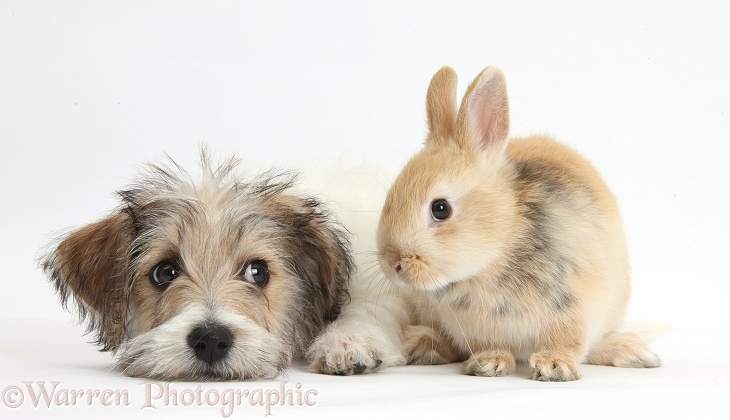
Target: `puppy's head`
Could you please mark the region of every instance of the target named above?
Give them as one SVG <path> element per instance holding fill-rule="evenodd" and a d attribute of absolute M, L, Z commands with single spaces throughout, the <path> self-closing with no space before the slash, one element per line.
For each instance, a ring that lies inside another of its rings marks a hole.
<path fill-rule="evenodd" d="M 352 266 L 348 241 L 318 200 L 292 194 L 293 176 L 269 172 L 245 183 L 234 177 L 234 159 L 213 171 L 203 157 L 203 181 L 194 184 L 183 170 L 152 165 L 133 186 L 119 193 L 123 205 L 109 217 L 67 234 L 41 263 L 65 304 L 71 297 L 104 350 L 115 351 L 126 374 L 163 379 L 249 379 L 274 377 L 305 349 L 326 322 L 335 318 L 345 297 Z"/>

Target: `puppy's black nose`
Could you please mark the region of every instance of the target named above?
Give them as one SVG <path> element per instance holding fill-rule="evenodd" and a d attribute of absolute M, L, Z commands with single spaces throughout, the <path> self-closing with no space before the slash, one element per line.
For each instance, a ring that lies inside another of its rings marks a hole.
<path fill-rule="evenodd" d="M 209 364 L 224 358 L 227 354 L 231 346 L 233 341 L 231 333 L 227 327 L 217 324 L 207 324 L 196 327 L 188 336 L 187 339 L 188 344 L 193 350 L 197 358 Z"/>

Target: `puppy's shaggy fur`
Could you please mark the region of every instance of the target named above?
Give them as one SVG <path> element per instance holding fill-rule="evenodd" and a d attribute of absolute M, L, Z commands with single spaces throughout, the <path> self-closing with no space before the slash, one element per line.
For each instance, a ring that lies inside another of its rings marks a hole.
<path fill-rule="evenodd" d="M 102 350 L 115 352 L 124 374 L 168 380 L 231 380 L 275 377 L 295 357 L 300 357 L 326 323 L 336 318 L 347 295 L 346 288 L 353 268 L 348 238 L 317 199 L 292 193 L 295 176 L 284 173 L 269 172 L 244 182 L 235 175 L 237 161 L 232 158 L 214 170 L 203 152 L 202 180 L 197 184 L 179 166 L 150 165 L 134 184 L 119 193 L 122 205 L 108 217 L 74 231 L 59 240 L 40 262 L 64 303 L 75 300 L 80 319 L 87 321 L 89 331 L 95 333 Z"/>

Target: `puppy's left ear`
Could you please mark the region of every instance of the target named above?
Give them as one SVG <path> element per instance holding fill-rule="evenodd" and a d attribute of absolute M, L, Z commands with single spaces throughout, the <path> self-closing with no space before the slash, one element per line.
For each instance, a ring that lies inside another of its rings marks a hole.
<path fill-rule="evenodd" d="M 282 198 L 296 213 L 297 222 L 292 224 L 295 230 L 293 234 L 300 258 L 295 259 L 295 269 L 304 282 L 303 304 L 300 308 L 309 308 L 303 316 L 310 317 L 307 327 L 309 336 L 313 339 L 324 325 L 337 317 L 348 295 L 347 290 L 354 267 L 348 234 L 317 199 L 305 199 L 283 196 Z"/>
<path fill-rule="evenodd" d="M 73 297 L 77 304 L 80 320 L 88 320 L 88 331 L 97 333 L 97 343 L 101 345 L 103 351 L 116 350 L 124 339 L 128 292 L 126 276 L 130 261 L 129 249 L 134 236 L 134 228 L 130 215 L 122 211 L 72 232 L 62 239 L 59 245 L 44 258 L 41 265 L 58 292 L 64 307 L 69 297 Z"/>

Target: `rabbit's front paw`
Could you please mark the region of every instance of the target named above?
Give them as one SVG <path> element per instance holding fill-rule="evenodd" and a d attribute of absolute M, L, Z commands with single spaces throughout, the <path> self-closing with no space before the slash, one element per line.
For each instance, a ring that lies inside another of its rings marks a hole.
<path fill-rule="evenodd" d="M 488 377 L 497 377 L 510 375 L 515 369 L 515 359 L 511 352 L 504 350 L 485 350 L 472 355 L 464 364 L 462 371 L 463 374 Z"/>
<path fill-rule="evenodd" d="M 448 341 L 437 332 L 434 328 L 422 325 L 411 325 L 404 328 L 403 333 L 403 341 L 404 351 L 408 360 L 408 364 L 419 365 L 432 365 L 445 364 L 457 360 L 455 352 Z"/>
<path fill-rule="evenodd" d="M 529 361 L 532 371 L 531 379 L 542 381 L 547 381 L 556 382 L 577 380 L 581 377 L 577 369 L 577 363 L 570 358 L 551 352 L 540 352 L 532 355 Z"/>

